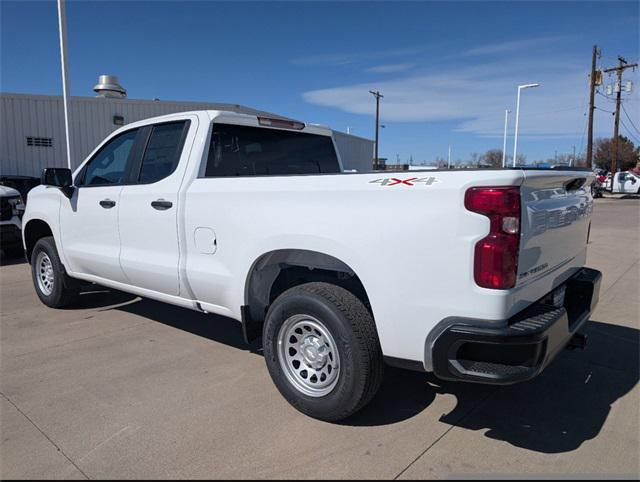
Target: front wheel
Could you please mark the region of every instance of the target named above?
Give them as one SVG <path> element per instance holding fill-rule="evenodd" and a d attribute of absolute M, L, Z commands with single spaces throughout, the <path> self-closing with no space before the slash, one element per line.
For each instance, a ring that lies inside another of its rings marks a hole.
<path fill-rule="evenodd" d="M 313 282 L 291 288 L 279 296 L 270 307 L 264 325 L 264 353 L 269 372 L 280 393 L 299 411 L 316 419 L 333 422 L 346 418 L 364 407 L 375 395 L 382 381 L 384 363 L 374 321 L 364 304 L 352 293 L 338 286 L 327 283 Z"/>
<path fill-rule="evenodd" d="M 32 277 L 36 293 L 42 302 L 46 305 L 53 308 L 60 308 L 68 305 L 75 301 L 79 293 L 78 287 L 73 287 L 73 281 L 66 273 L 63 265 L 59 258 L 53 237 L 49 236 L 41 239 L 35 245 L 31 255 L 31 265 Z"/>

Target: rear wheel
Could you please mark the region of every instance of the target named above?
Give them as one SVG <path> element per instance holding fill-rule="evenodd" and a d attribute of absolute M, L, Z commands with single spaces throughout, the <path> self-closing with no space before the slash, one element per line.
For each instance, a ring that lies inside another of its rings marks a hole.
<path fill-rule="evenodd" d="M 375 325 L 370 313 L 357 297 L 343 288 L 327 283 L 314 282 L 305 284 L 289 289 L 277 298 L 268 311 L 264 326 L 264 353 L 269 372 L 281 394 L 298 410 L 314 418 L 327 421 L 337 421 L 352 415 L 366 405 L 376 393 L 382 380 L 384 363 Z"/>
<path fill-rule="evenodd" d="M 42 302 L 49 307 L 58 308 L 66 306 L 74 302 L 79 294 L 79 289 L 74 286 L 74 280 L 67 275 L 58 255 L 53 237 L 50 236 L 39 239 L 34 247 L 31 257 L 31 263 L 32 277 L 36 293 Z"/>

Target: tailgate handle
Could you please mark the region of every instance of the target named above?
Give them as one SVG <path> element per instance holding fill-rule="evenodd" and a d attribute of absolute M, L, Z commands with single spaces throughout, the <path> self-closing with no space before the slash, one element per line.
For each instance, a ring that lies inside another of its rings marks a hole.
<path fill-rule="evenodd" d="M 564 187 L 565 187 L 566 191 L 574 191 L 579 189 L 585 184 L 586 180 L 586 178 L 575 178 L 565 183 Z"/>

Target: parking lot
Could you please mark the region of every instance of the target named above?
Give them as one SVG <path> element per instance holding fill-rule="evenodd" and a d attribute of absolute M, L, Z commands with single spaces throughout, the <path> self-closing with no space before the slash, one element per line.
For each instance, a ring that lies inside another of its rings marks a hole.
<path fill-rule="evenodd" d="M 537 380 L 516 386 L 496 387 L 441 382 L 425 374 L 388 369 L 382 390 L 371 405 L 351 419 L 334 425 L 311 420 L 291 408 L 279 395 L 269 377 L 257 343 L 249 349 L 243 345 L 240 325 L 232 320 L 193 312 L 97 287 L 82 296 L 80 305 L 64 310 L 50 310 L 39 302 L 33 289 L 28 264 L 6 260 L 1 269 L 0 394 L 0 476 L 4 478 L 442 478 L 460 475 L 599 474 L 638 476 L 640 469 L 640 391 L 638 387 L 640 364 L 640 199 L 606 199 L 596 200 L 588 264 L 604 273 L 599 306 L 585 332 L 590 339 L 586 351 L 565 351 Z"/>

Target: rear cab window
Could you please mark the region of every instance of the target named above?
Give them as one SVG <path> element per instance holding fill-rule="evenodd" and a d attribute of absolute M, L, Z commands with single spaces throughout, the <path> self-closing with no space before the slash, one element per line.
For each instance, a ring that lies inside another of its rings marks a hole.
<path fill-rule="evenodd" d="M 331 136 L 259 127 L 214 123 L 213 127 L 204 177 L 227 177 L 273 175 L 340 173 L 340 167 Z"/>
<path fill-rule="evenodd" d="M 135 182 L 141 184 L 147 184 L 156 182 L 165 178 L 174 172 L 178 164 L 184 143 L 185 136 L 188 130 L 189 121 L 179 121 L 153 125 L 150 128 L 149 135 L 140 164 L 139 173 Z"/>

